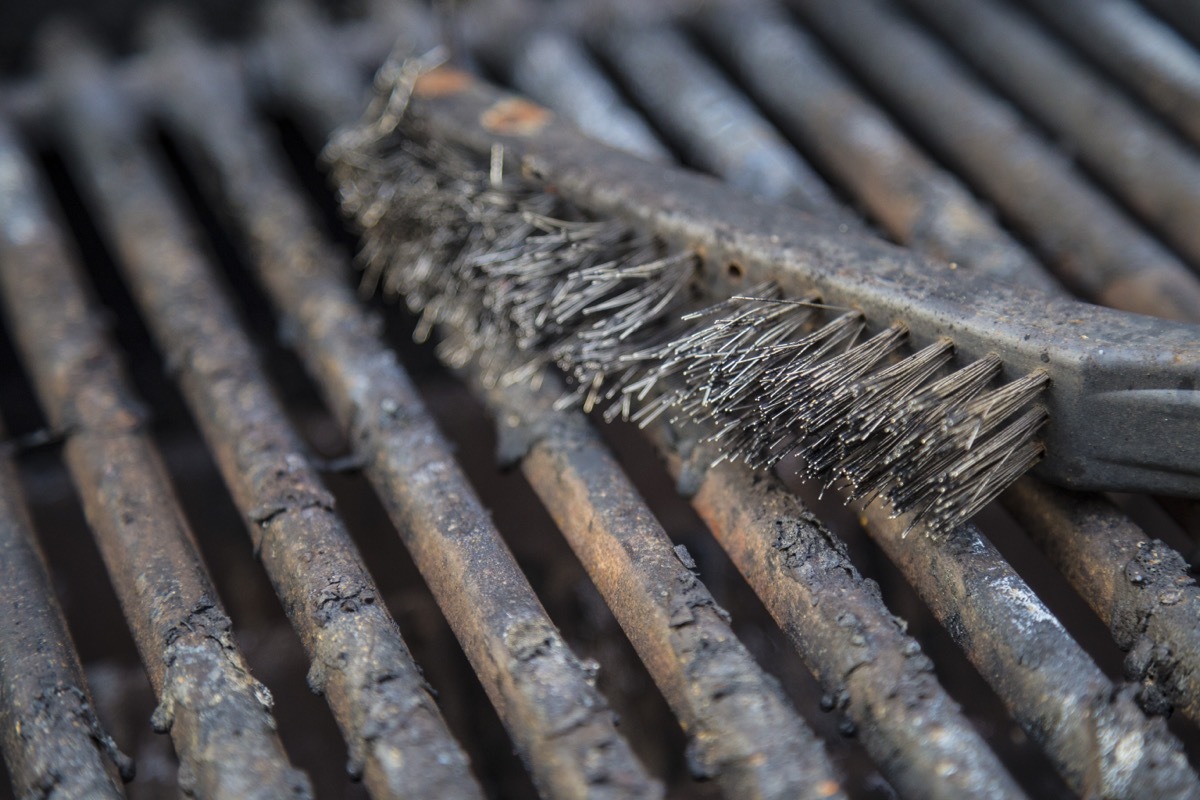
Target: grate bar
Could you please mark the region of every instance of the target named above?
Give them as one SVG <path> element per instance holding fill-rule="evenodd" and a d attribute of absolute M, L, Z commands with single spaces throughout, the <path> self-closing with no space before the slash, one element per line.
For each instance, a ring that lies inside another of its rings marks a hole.
<path fill-rule="evenodd" d="M 284 412 L 261 373 L 253 347 L 206 264 L 181 209 L 139 140 L 141 119 L 135 110 L 111 90 L 98 98 L 108 113 L 80 121 L 110 161 L 87 164 L 113 231 L 125 277 L 177 379 L 251 533 L 254 546 L 311 661 L 309 686 L 326 696 L 349 745 L 351 775 L 364 778 L 375 797 L 426 796 L 481 797 L 470 775 L 465 756 L 449 734 L 425 683 L 343 525 Z M 179 61 L 161 61 L 163 71 L 190 68 L 182 53 Z"/>
<path fill-rule="evenodd" d="M 1101 496 L 1074 495 L 1027 478 L 1017 483 L 1003 499 L 1006 507 L 1112 631 L 1117 644 L 1129 653 L 1125 666 L 1127 679 L 1143 682 L 1141 701 L 1145 707 L 1165 712 L 1174 707 L 1193 720 L 1200 720 L 1200 630 L 1195 623 L 1200 609 L 1200 592 L 1183 557 L 1163 542 L 1149 537 L 1135 524 Z"/>
<path fill-rule="evenodd" d="M 893 230 L 903 242 L 932 255 L 998 272 L 1003 279 L 1021 278 L 1039 288 L 1057 290 L 1057 285 L 1025 251 L 995 225 L 955 178 L 941 172 L 907 141 L 902 133 L 829 64 L 813 40 L 764 3 L 748 14 L 744 8 L 718 7 L 709 9 L 696 20 L 714 46 L 720 49 L 793 132 L 810 134 L 826 163 L 853 181 L 857 177 L 859 191 L 867 203 L 883 194 L 883 201 L 874 205 L 905 220 Z M 1152 658 L 1130 663 L 1131 675 L 1148 683 L 1140 701 L 1145 706 L 1169 711 L 1171 703 L 1189 705 L 1186 693 L 1177 684 L 1188 679 L 1174 675 L 1173 649 L 1166 642 L 1190 637 L 1190 629 L 1156 625 L 1160 646 Z M 1071 495 L 1046 491 L 1040 495 L 1042 514 L 1073 520 Z M 1131 527 L 1133 523 L 1113 509 L 1106 517 L 1106 525 Z M 1167 694 L 1149 687 L 1166 675 Z M 1083 531 L 1060 532 L 1061 536 L 1078 543 Z M 1133 639 L 1127 635 L 1117 637 L 1127 650 Z M 984 260 L 982 265 L 970 256 L 978 252 Z M 791 80 L 793 75 L 805 75 L 804 81 Z"/>
<path fill-rule="evenodd" d="M 1200 282 L 1190 270 L 1085 180 L 1065 156 L 1052 147 L 1009 106 L 986 92 L 934 39 L 871 0 L 789 0 L 805 21 L 901 112 L 905 121 L 927 139 L 1001 209 L 1002 214 L 1024 233 L 1062 281 L 1083 295 L 1110 307 L 1182 320 L 1200 321 Z"/>
<path fill-rule="evenodd" d="M 824 687 L 830 705 L 854 723 L 854 731 L 890 782 L 905 796 L 939 798 L 1024 796 L 984 741 L 935 678 L 933 665 L 915 640 L 904 634 L 905 623 L 887 611 L 875 586 L 860 575 L 850 560 L 845 547 L 776 477 L 758 474 L 730 461 L 708 469 L 712 454 L 695 449 L 688 437 L 659 427 L 653 435 L 675 477 L 690 496 L 694 507 Z"/>
<path fill-rule="evenodd" d="M 1181 35 L 1131 0 L 1025 0 L 1026 5 L 1031 6 L 1062 35 L 1091 58 L 1105 67 L 1109 74 L 1135 91 L 1139 98 L 1172 122 L 1195 143 L 1200 143 L 1200 55 Z"/>
<path fill-rule="evenodd" d="M 783 202 L 856 229 L 861 227 L 860 220 L 840 205 L 828 186 L 729 80 L 679 33 L 666 26 L 636 27 L 631 25 L 615 29 L 604 36 L 599 45 L 652 118 L 681 146 L 686 156 L 699 166 L 743 190 L 770 200 Z"/>
<path fill-rule="evenodd" d="M 121 784 L 133 779 L 134 763 L 121 753 L 96 716 L 84 674 L 61 611 L 50 585 L 50 580 L 19 485 L 18 475 L 8 457 L 0 457 L 0 582 L 9 598 L 0 609 L 0 745 L 17 797 L 52 796 L 66 800 L 116 800 L 126 797 Z M 17 150 L 10 132 L 0 127 L 0 175 L 13 175 L 10 163 Z M 14 218 L 0 199 L 0 219 L 10 226 Z"/>
<path fill-rule="evenodd" d="M 206 797 L 253 798 L 309 797 L 308 778 L 290 766 L 275 731 L 269 691 L 253 679 L 231 636 L 231 627 L 205 571 L 156 449 L 142 430 L 144 412 L 124 379 L 116 349 L 105 339 L 103 317 L 80 290 L 81 280 L 60 232 L 47 215 L 30 167 L 10 150 L 5 161 L 14 168 L 0 189 L 6 220 L 0 252 L 6 309 L 21 353 L 51 425 L 66 436 L 64 455 L 159 703 L 152 722 L 158 732 L 170 731 L 181 763 L 180 784 L 185 791 Z"/>
<path fill-rule="evenodd" d="M 308 214 L 252 120 L 239 83 L 223 83 L 210 71 L 170 88 L 165 99 L 181 134 L 199 147 L 215 169 L 220 187 L 253 251 L 258 275 L 285 318 L 294 326 L 297 349 L 367 464 L 367 473 L 449 621 L 542 793 L 555 797 L 647 797 L 660 795 L 662 789 L 647 776 L 614 726 L 613 716 L 595 686 L 595 668 L 576 659 L 548 617 L 450 452 L 405 372 L 375 333 L 375 327 L 342 282 L 340 260 L 316 234 Z"/>
<path fill-rule="evenodd" d="M 828 169 L 847 185 L 896 240 L 939 259 L 955 262 L 998 279 L 1052 291 L 1062 291 L 1059 285 L 1032 256 L 1003 231 L 957 179 L 934 164 L 834 66 L 813 39 L 772 6 L 765 4 L 748 14 L 745 9 L 717 6 L 697 18 L 707 39 L 733 66 L 752 92 L 780 121 L 786 132 L 805 143 Z"/>
<path fill-rule="evenodd" d="M 1200 262 L 1200 230 L 1192 223 L 1200 213 L 1200 159 L 1160 124 L 1140 112 L 1138 108 L 1041 31 L 1021 12 L 981 0 L 903 0 L 908 6 L 919 11 L 923 19 L 949 37 L 956 50 L 1054 134 L 1071 142 L 1079 160 L 1136 212 L 1194 262 Z"/>
<path fill-rule="evenodd" d="M 564 32 L 543 29 L 527 32 L 523 35 L 498 37 L 490 34 L 474 44 L 485 58 L 497 62 L 513 83 L 528 95 L 561 113 L 599 140 L 651 160 L 666 162 L 673 160 L 671 154 L 639 114 L 624 101 L 578 39 Z"/>
<path fill-rule="evenodd" d="M 523 471 L 639 653 L 689 737 L 689 763 L 696 778 L 717 780 L 728 798 L 822 798 L 845 797 L 820 741 L 794 711 L 774 679 L 764 674 L 729 626 L 727 615 L 692 571 L 582 413 L 556 411 L 555 404 L 566 390 L 548 371 L 533 380 L 536 390 L 526 384 L 500 385 L 483 377 L 477 367 L 470 372 L 472 388 L 486 401 L 500 429 L 502 460 L 520 460 Z M 488 355 L 516 365 L 518 357 L 499 343 Z"/>
<path fill-rule="evenodd" d="M 909 520 L 892 518 L 877 502 L 862 510 L 868 532 L 898 567 L 1029 735 L 1041 744 L 1065 780 L 1075 791 L 1107 797 L 1139 798 L 1149 796 L 1200 797 L 1200 786 L 1176 739 L 1168 731 L 1162 718 L 1147 718 L 1135 704 L 1131 691 L 1114 686 L 1019 576 L 970 523 L 946 537 L 933 538 L 919 531 L 905 538 Z"/>

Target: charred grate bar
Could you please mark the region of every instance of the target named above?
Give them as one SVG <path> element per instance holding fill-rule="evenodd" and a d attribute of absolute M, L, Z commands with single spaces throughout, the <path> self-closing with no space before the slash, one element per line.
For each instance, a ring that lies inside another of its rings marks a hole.
<path fill-rule="evenodd" d="M 305 196 L 262 108 L 320 142 L 362 112 L 369 74 L 399 34 L 415 54 L 432 44 L 433 22 L 419 5 L 376 3 L 368 18 L 333 27 L 302 6 L 278 2 L 267 11 L 265 35 L 235 48 L 203 40 L 178 19 L 161 15 L 146 27 L 144 51 L 119 63 L 71 32 L 42 36 L 45 70 L 0 92 L 0 155 L 0 279 L 6 324 L 64 457 L 159 705 L 152 724 L 171 735 L 179 763 L 178 788 L 200 797 L 294 796 L 335 785 L 341 766 L 297 757 L 301 733 L 270 715 L 270 694 L 254 677 L 199 554 L 212 532 L 183 511 L 157 449 L 156 408 L 140 404 L 39 173 L 38 148 L 61 150 L 146 325 L 225 484 L 304 657 L 309 687 L 323 695 L 349 758 L 346 770 L 372 796 L 497 796 L 535 790 L 545 797 L 705 796 L 753 797 L 976 796 L 1200 796 L 1194 765 L 1200 709 L 1200 598 L 1178 532 L 1164 543 L 1106 498 L 1069 493 L 1026 478 L 1001 499 L 1017 524 L 988 519 L 941 539 L 910 536 L 877 505 L 854 509 L 869 537 L 781 479 L 717 460 L 688 430 L 661 420 L 646 431 L 703 524 L 765 608 L 766 629 L 749 626 L 695 546 L 673 545 L 678 532 L 587 417 L 555 407 L 557 376 L 506 386 L 488 379 L 497 361 L 516 357 L 501 344 L 456 375 L 494 421 L 503 466 L 518 466 L 633 648 L 601 672 L 559 623 L 563 610 L 521 555 L 521 532 L 496 523 L 419 393 L 427 374 L 403 368 L 369 308 L 353 296 L 354 271 Z M 1190 133 L 1188 82 L 1170 80 L 1170 102 L 1151 92 L 1157 65 L 1060 39 L 996 0 L 796 1 L 650 11 L 514 4 L 496 17 L 464 11 L 459 40 L 482 65 L 608 141 L 665 162 L 676 158 L 860 232 L 876 226 L 916 250 L 1059 292 L 1166 317 L 1200 320 L 1200 287 L 1184 230 L 1156 204 L 1200 189 L 1164 160 L 1165 183 L 1076 136 L 1052 95 L 1074 80 L 1117 94 L 1131 125 Z M 0 578 L 21 600 L 0 610 L 0 743 L 17 796 L 121 796 L 133 743 L 108 734 L 104 696 L 94 703 L 67 627 L 80 639 L 78 611 L 63 618 L 40 548 L 54 541 L 22 508 L 22 476 L 0 473 Z M 327 488 L 289 392 L 260 357 L 239 277 L 227 286 L 205 238 L 227 237 L 323 400 L 447 620 L 532 783 L 513 783 L 453 709 L 461 690 L 385 596 L 389 565 L 366 558 L 372 543 Z M 979 82 L 934 33 L 945 24 L 947 41 L 983 61 L 1027 46 L 1049 63 L 1076 46 L 1082 54 L 1041 86 L 1000 71 Z M 644 670 L 684 734 L 681 743 L 616 721 L 626 669 Z M 1180 59 L 1200 61 L 1191 44 L 1123 0 L 1112 1 L 1140 22 L 1120 30 L 1088 14 L 1094 36 L 1130 49 L 1168 35 Z M 1027 536 L 1062 576 L 1034 581 L 986 537 Z M 173 169 L 196 181 L 221 230 L 198 237 Z M 482 87 L 437 122 L 463 140 L 494 96 Z M 1108 643 L 1079 638 L 1088 625 L 1059 612 L 1071 586 L 1112 634 Z M 863 576 L 873 554 L 911 585 L 925 606 Z M 984 718 L 955 670 L 974 670 L 990 688 L 994 716 Z M 770 650 L 794 650 L 813 680 L 779 672 Z M 1044 135 L 1043 128 L 1086 147 L 1083 171 Z M 657 737 L 689 774 L 666 770 L 646 741 Z M 1055 4 L 1021 0 L 1050 25 L 1064 24 Z M 939 648 L 926 619 L 942 624 L 962 655 Z M 969 42 L 999 28 L 1014 30 L 986 50 Z M 156 135 L 177 145 L 180 164 L 162 158 Z M 1127 652 L 1122 683 L 1110 673 L 1115 649 Z M 1196 159 L 1182 138 L 1161 158 Z M 1138 518 L 1165 524 L 1147 499 Z M 1013 750 L 1015 724 L 1031 742 Z"/>

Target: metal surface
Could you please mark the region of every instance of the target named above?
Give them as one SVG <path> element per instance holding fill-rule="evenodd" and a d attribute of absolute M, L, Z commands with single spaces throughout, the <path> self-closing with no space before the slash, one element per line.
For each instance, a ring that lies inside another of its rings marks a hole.
<path fill-rule="evenodd" d="M 1196 623 L 1200 610 L 1200 594 L 1185 559 L 1165 543 L 1151 538 L 1103 497 L 1070 494 L 1028 479 L 1019 482 L 1003 499 L 1003 503 L 1111 630 L 1116 643 L 1129 654 L 1125 663 L 1126 679 L 1142 683 L 1141 704 L 1149 709 L 1167 711 L 1174 707 L 1193 720 L 1200 719 L 1200 628 Z"/>
<path fill-rule="evenodd" d="M 1200 55 L 1186 39 L 1139 4 L 1130 0 L 1023 0 L 1076 47 L 1105 68 L 1107 76 L 1132 89 L 1141 100 L 1168 119 L 1194 143 L 1200 143 Z"/>
<path fill-rule="evenodd" d="M 1066 285 L 1091 300 L 1117 309 L 1200 322 L 1200 280 L 1164 247 L 1143 232 L 1114 203 L 1091 186 L 1065 155 L 1052 148 L 1013 108 L 993 96 L 930 36 L 872 0 L 790 0 L 789 5 L 878 92 L 886 97 L 894 112 L 999 208 L 1004 218 L 1021 231 Z M 885 40 L 887 47 L 872 45 Z"/>
<path fill-rule="evenodd" d="M 810 35 L 790 23 L 786 16 L 767 5 L 745 8 L 717 7 L 697 19 L 708 41 L 730 62 L 753 94 L 780 120 L 785 130 L 815 153 L 818 163 L 837 175 L 897 241 L 934 257 L 992 277 L 1054 292 L 1063 290 L 1038 262 L 1003 230 L 951 174 L 940 169 L 911 142 L 899 128 L 839 71 Z"/>
<path fill-rule="evenodd" d="M 500 430 L 502 462 L 517 461 L 632 642 L 689 737 L 689 763 L 696 778 L 717 780 L 728 798 L 831 798 L 844 796 L 821 743 L 791 707 L 775 680 L 762 672 L 729 626 L 728 617 L 687 563 L 582 414 L 554 409 L 565 388 L 549 373 L 528 384 L 498 385 L 471 369 L 471 384 L 488 406 Z"/>
<path fill-rule="evenodd" d="M 140 115 L 116 93 L 91 87 L 109 115 L 82 119 L 96 148 L 119 157 L 120 171 L 97 159 L 88 162 L 100 202 L 107 210 L 122 269 L 217 461 L 251 535 L 251 539 L 311 660 L 309 684 L 327 697 L 350 748 L 350 774 L 364 778 L 374 797 L 483 796 L 469 774 L 465 756 L 447 731 L 427 687 L 333 507 L 333 499 L 324 488 L 258 366 L 255 352 L 212 273 L 178 203 L 140 141 Z M 162 76 L 194 69 L 197 54 L 176 44 L 178 58 L 159 61 Z"/>
<path fill-rule="evenodd" d="M 964 525 L 947 538 L 932 538 L 919 533 L 905 538 L 907 520 L 891 518 L 877 503 L 863 509 L 867 531 L 894 562 L 1031 737 L 1039 742 L 1073 791 L 1104 797 L 1200 797 L 1200 782 L 1162 718 L 1147 718 L 1134 702 L 1133 692 L 1110 682 L 1027 585 L 972 525 Z"/>
<path fill-rule="evenodd" d="M 0 748 L 16 793 L 21 797 L 51 796 L 65 800 L 116 799 L 126 797 L 121 783 L 133 779 L 133 765 L 101 725 L 59 605 L 50 586 L 50 580 L 20 488 L 17 472 L 6 455 L 0 458 L 0 583 L 7 595 L 0 609 Z M 8 131 L 0 130 L 0 184 L 6 183 L 15 146 Z"/>
<path fill-rule="evenodd" d="M 1200 213 L 1200 159 L 1160 124 L 1140 112 L 1016 10 L 984 0 L 902 0 L 947 36 L 960 54 L 1056 136 L 1070 140 L 1077 158 L 1101 181 L 1196 264 L 1200 262 L 1200 231 L 1193 221 Z"/>
<path fill-rule="evenodd" d="M 206 574 L 158 453 L 142 429 L 144 412 L 125 381 L 115 347 L 107 339 L 102 315 L 80 290 L 76 270 L 57 226 L 48 217 L 30 168 L 18 152 L 4 152 L 0 252 L 6 309 L 20 352 L 52 426 L 66 437 L 64 456 L 158 699 L 153 725 L 161 732 L 170 732 L 181 763 L 180 784 L 184 790 L 205 797 L 252 798 L 308 797 L 308 778 L 290 766 L 275 731 L 269 691 L 251 676 L 231 634 L 231 625 Z M 100 158 L 106 169 L 120 170 L 120 161 Z"/>
<path fill-rule="evenodd" d="M 181 136 L 198 147 L 255 258 L 257 274 L 294 334 L 294 344 L 366 464 L 366 471 L 455 632 L 541 791 L 552 797 L 653 797 L 662 789 L 647 776 L 614 726 L 613 714 L 595 687 L 595 667 L 576 658 L 548 617 L 450 452 L 410 381 L 342 280 L 343 261 L 318 235 L 310 217 L 248 113 L 240 86 L 217 73 L 189 71 L 187 84 L 174 85 L 163 99 Z"/>
<path fill-rule="evenodd" d="M 857 219 L 838 204 L 830 188 L 724 76 L 676 31 L 664 26 L 644 27 L 624 26 L 604 35 L 599 45 L 640 103 L 692 162 L 740 189 L 773 201 L 784 202 L 847 226 L 859 227 Z"/>
<path fill-rule="evenodd" d="M 879 596 L 878 587 L 863 579 L 851 562 L 844 543 L 829 531 L 777 478 L 754 473 L 740 465 L 725 463 L 711 469 L 706 466 L 710 456 L 688 439 L 660 425 L 653 434 L 674 476 L 691 497 L 691 503 L 821 683 L 831 706 L 853 722 L 855 732 L 897 790 L 910 797 L 1014 797 L 1022 794 L 937 679 L 931 662 L 914 639 L 904 634 L 906 623 L 889 612 Z"/>

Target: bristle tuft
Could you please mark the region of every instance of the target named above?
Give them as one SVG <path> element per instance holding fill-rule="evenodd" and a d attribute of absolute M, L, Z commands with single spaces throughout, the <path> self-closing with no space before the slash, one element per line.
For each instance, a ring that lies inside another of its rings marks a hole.
<path fill-rule="evenodd" d="M 1039 460 L 1042 448 L 1035 438 L 1046 414 L 1035 402 L 1049 379 L 1041 370 L 993 388 L 1003 369 L 998 357 L 989 356 L 948 373 L 954 345 L 942 340 L 904 356 L 909 331 L 901 323 L 873 332 L 860 312 L 824 306 L 817 295 L 788 299 L 770 282 L 700 310 L 693 300 L 698 257 L 616 219 L 596 217 L 502 169 L 502 152 L 482 160 L 429 137 L 416 116 L 399 119 L 395 108 L 407 108 L 393 89 L 381 116 L 343 133 L 327 150 L 343 208 L 363 229 L 363 290 L 401 296 L 419 319 L 417 338 L 442 330 L 439 354 L 453 367 L 476 360 L 487 381 L 530 381 L 548 364 L 567 374 L 573 389 L 560 405 L 602 410 L 606 419 L 625 418 L 644 426 L 660 418 L 697 424 L 717 446 L 719 460 L 738 460 L 765 470 L 798 451 L 810 476 L 864 500 L 878 497 L 932 534 L 946 533 L 965 521 Z M 519 365 L 491 363 L 496 337 L 508 337 L 528 358 Z"/>

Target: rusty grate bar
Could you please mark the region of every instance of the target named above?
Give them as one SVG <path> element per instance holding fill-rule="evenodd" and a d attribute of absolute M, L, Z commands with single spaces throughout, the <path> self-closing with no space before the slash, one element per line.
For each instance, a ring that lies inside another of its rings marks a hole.
<path fill-rule="evenodd" d="M 1200 280 L 1157 241 L 1149 237 L 1110 200 L 1088 184 L 1074 166 L 1007 105 L 978 85 L 944 48 L 919 29 L 871 0 L 788 0 L 791 7 L 879 92 L 891 100 L 907 125 L 924 137 L 1000 208 L 1003 215 L 1026 234 L 1037 250 L 1063 281 L 1079 293 L 1111 307 L 1183 320 L 1200 321 Z"/>
<path fill-rule="evenodd" d="M 126 796 L 121 784 L 133 778 L 133 762 L 121 752 L 97 719 L 83 671 L 54 593 L 12 462 L 5 456 L 0 458 L 0 583 L 8 596 L 0 610 L 0 748 L 18 797 L 51 796 L 72 800 L 118 800 Z M 12 176 L 11 159 L 16 152 L 11 133 L 0 126 L 0 174 Z M 0 199 L 0 217 L 7 227 L 19 223 L 20 217 Z"/>
<path fill-rule="evenodd" d="M 1029 479 L 1023 479 L 1003 498 L 1004 504 L 1104 622 L 1108 624 L 1118 645 L 1130 653 L 1125 662 L 1126 678 L 1143 683 L 1142 706 L 1167 711 L 1173 706 L 1194 721 L 1200 720 L 1200 630 L 1197 626 L 1200 593 L 1183 557 L 1160 540 L 1152 539 L 1103 497 L 1071 494 Z"/>
<path fill-rule="evenodd" d="M 1078 159 L 1101 181 L 1193 262 L 1200 261 L 1200 229 L 1193 222 L 1200 214 L 1200 159 L 1162 125 L 1139 111 L 1136 106 L 1091 71 L 1019 11 L 982 0 L 902 0 L 932 26 L 948 36 L 957 52 L 1055 135 L 1070 141 Z"/>
<path fill-rule="evenodd" d="M 1058 284 L 1033 257 L 1005 233 L 956 178 L 938 167 L 926 156 L 834 66 L 813 39 L 772 6 L 765 4 L 752 10 L 717 6 L 696 19 L 708 42 L 730 62 L 754 96 L 778 118 L 787 132 L 812 150 L 818 163 L 837 175 L 896 240 L 942 260 L 956 262 L 1006 281 L 1014 281 L 1049 291 L 1062 291 Z"/>
<path fill-rule="evenodd" d="M 239 84 L 221 82 L 217 74 L 188 72 L 186 83 L 172 84 L 163 99 L 181 135 L 200 148 L 215 169 L 220 188 L 254 252 L 260 279 L 282 312 L 296 327 L 298 348 L 334 412 L 368 462 L 367 471 L 543 793 L 557 797 L 657 796 L 662 789 L 647 776 L 616 729 L 604 698 L 594 689 L 594 668 L 575 658 L 542 608 L 392 353 L 376 336 L 373 325 L 341 280 L 342 262 L 319 237 L 294 189 L 283 179 L 276 155 L 256 131 Z"/>
<path fill-rule="evenodd" d="M 1142 101 L 1171 121 L 1195 143 L 1200 143 L 1200 55 L 1181 35 L 1132 0 L 1024 0 L 1031 7 L 1054 27 L 1055 31 L 1106 68 L 1108 75 L 1132 89 Z"/>
<path fill-rule="evenodd" d="M 972 524 L 964 525 L 947 537 L 933 538 L 920 533 L 904 538 L 907 521 L 892 518 L 877 502 L 862 510 L 868 532 L 894 562 L 1030 736 L 1041 744 L 1065 780 L 1075 791 L 1109 797 L 1200 797 L 1200 786 L 1178 743 L 1161 718 L 1147 718 L 1133 701 L 1132 692 L 1113 685 L 1026 584 Z"/>
<path fill-rule="evenodd" d="M 773 201 L 783 202 L 858 229 L 860 221 L 839 204 L 830 188 L 730 81 L 678 32 L 664 25 L 644 27 L 625 25 L 603 35 L 598 44 L 646 110 L 694 163 L 738 188 Z"/>
<path fill-rule="evenodd" d="M 78 289 L 80 279 L 57 226 L 48 217 L 31 169 L 17 152 L 9 151 L 4 160 L 15 168 L 2 186 L 4 208 L 18 210 L 0 233 L 0 265 L 6 308 L 20 351 L 52 426 L 66 436 L 64 455 L 159 703 L 153 722 L 158 731 L 170 731 L 181 763 L 180 782 L 184 789 L 207 797 L 254 798 L 305 797 L 310 795 L 307 778 L 290 766 L 275 731 L 268 690 L 252 678 L 231 636 L 231 625 L 205 572 L 157 451 L 142 430 L 143 412 L 122 374 L 117 353 L 104 336 L 104 318 Z"/>
<path fill-rule="evenodd" d="M 374 796 L 482 796 L 469 774 L 466 758 L 452 738 L 375 585 L 344 528 L 301 443 L 258 367 L 254 350 L 201 254 L 178 204 L 141 143 L 140 115 L 108 84 L 90 86 L 95 106 L 106 112 L 78 120 L 107 158 L 88 158 L 87 168 L 118 244 L 121 267 L 214 455 L 252 536 L 253 543 L 311 660 L 309 684 L 327 697 L 350 748 L 350 773 L 365 779 Z M 189 69 L 190 61 L 160 63 L 166 69 Z"/>
<path fill-rule="evenodd" d="M 668 536 L 582 414 L 554 409 L 565 389 L 553 375 L 544 372 L 529 384 L 499 385 L 484 378 L 477 368 L 469 372 L 473 389 L 485 400 L 500 429 L 504 460 L 520 460 L 523 471 L 611 608 L 689 737 L 689 761 L 697 778 L 717 779 L 728 798 L 828 798 L 844 796 L 819 740 L 793 710 L 776 682 L 762 672 L 729 626 L 727 616 L 691 568 L 689 555 L 673 549 Z M 514 353 L 498 355 L 518 364 Z"/>
<path fill-rule="evenodd" d="M 688 439 L 660 425 L 652 433 L 674 476 L 691 495 L 691 503 L 824 687 L 832 705 L 855 724 L 855 733 L 898 790 L 905 796 L 939 798 L 1022 796 L 1018 788 L 933 674 L 933 665 L 915 640 L 904 634 L 905 623 L 888 612 L 875 587 L 868 585 L 851 562 L 844 545 L 779 480 L 727 462 L 709 470 L 705 454 L 694 450 Z"/>

